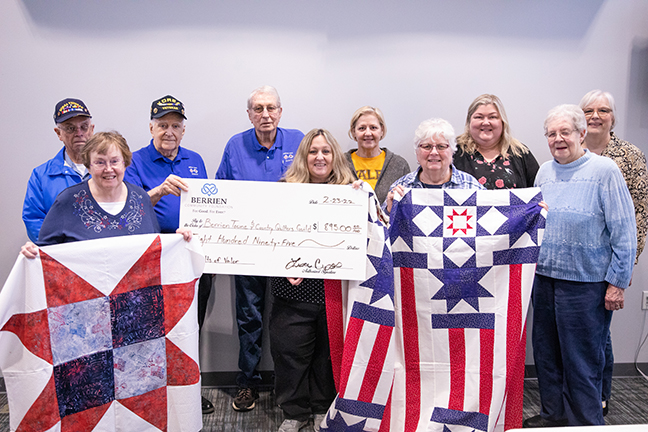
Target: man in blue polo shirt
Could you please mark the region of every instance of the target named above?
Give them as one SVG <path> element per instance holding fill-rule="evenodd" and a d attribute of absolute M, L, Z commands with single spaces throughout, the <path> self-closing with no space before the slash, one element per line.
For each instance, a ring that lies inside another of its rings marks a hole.
<path fill-rule="evenodd" d="M 149 193 L 162 233 L 175 233 L 179 225 L 180 198 L 181 190 L 188 191 L 188 187 L 182 178 L 208 179 L 207 173 L 202 157 L 197 153 L 180 146 L 185 130 L 185 110 L 182 102 L 172 96 L 168 95 L 152 102 L 150 117 L 151 144 L 133 153 L 131 164 L 125 171 L 124 180 L 141 187 Z M 212 283 L 211 275 L 205 274 L 200 278 L 198 297 L 198 326 L 202 327 Z M 212 402 L 202 397 L 202 411 L 204 415 L 215 411 Z"/>
<path fill-rule="evenodd" d="M 207 173 L 202 157 L 197 153 L 180 146 L 185 130 L 185 111 L 182 102 L 169 95 L 152 102 L 150 129 L 152 137 L 150 144 L 133 153 L 131 165 L 126 169 L 124 180 L 141 187 L 148 192 L 155 209 L 162 233 L 175 233 L 179 225 L 180 194 L 181 190 L 187 191 L 188 187 L 182 178 L 207 179 Z"/>
<path fill-rule="evenodd" d="M 67 98 L 57 103 L 54 114 L 55 127 L 54 131 L 64 146 L 56 156 L 33 170 L 28 183 L 23 208 L 22 217 L 30 240 L 36 243 L 44 219 L 59 193 L 68 187 L 79 183 L 89 177 L 87 169 L 83 164 L 80 156 L 81 152 L 87 141 L 93 136 L 94 127 L 90 113 L 84 102 L 78 99 Z"/>
<path fill-rule="evenodd" d="M 253 128 L 233 136 L 227 143 L 220 165 L 216 174 L 216 179 L 259 181 L 278 181 L 289 167 L 304 135 L 300 130 L 278 128 L 282 112 L 281 102 L 277 90 L 270 86 L 262 86 L 252 92 L 247 101 L 247 112 Z M 258 395 L 257 388 L 262 378 L 257 369 L 262 353 L 262 335 L 263 321 L 262 317 L 267 283 L 267 277 L 235 275 L 236 309 L 239 340 L 239 373 L 237 377 L 238 392 L 233 402 L 233 408 L 238 411 L 247 411 L 253 409 Z"/>

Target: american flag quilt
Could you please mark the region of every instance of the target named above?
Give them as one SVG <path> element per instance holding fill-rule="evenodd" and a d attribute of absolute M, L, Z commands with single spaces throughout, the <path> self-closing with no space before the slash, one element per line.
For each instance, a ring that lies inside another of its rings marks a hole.
<path fill-rule="evenodd" d="M 186 243 L 180 235 L 142 235 L 95 240 L 42 247 L 36 260 L 19 257 L 0 294 L 0 367 L 7 387 L 11 431 L 199 431 L 202 427 L 196 298 L 197 280 L 203 271 L 204 259 L 197 242 Z"/>
<path fill-rule="evenodd" d="M 343 329 L 336 332 L 344 338 L 340 366 L 338 396 L 327 414 L 322 430 L 337 431 L 440 431 L 447 432 L 498 431 L 521 427 L 523 378 L 526 339 L 524 329 L 537 258 L 545 224 L 545 214 L 539 205 L 541 194 L 538 188 L 494 191 L 413 189 L 394 205 L 383 248 L 373 247 L 368 250 L 368 280 L 358 284 L 350 283 L 342 314 Z M 332 355 L 336 336 L 332 332 Z"/>

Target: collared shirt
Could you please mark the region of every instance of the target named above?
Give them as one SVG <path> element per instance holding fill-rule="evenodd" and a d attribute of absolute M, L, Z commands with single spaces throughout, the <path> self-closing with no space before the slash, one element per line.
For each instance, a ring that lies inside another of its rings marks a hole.
<path fill-rule="evenodd" d="M 451 166 L 452 173 L 449 181 L 440 185 L 442 189 L 486 189 L 473 176 L 457 169 L 454 165 Z M 401 184 L 404 188 L 424 188 L 426 187 L 420 179 L 420 174 L 423 169 L 419 166 L 416 170 L 402 177 L 391 185 L 390 190 Z M 387 200 L 382 206 L 383 209 L 386 213 L 387 204 Z"/>
<path fill-rule="evenodd" d="M 261 181 L 278 181 L 283 175 L 291 164 L 304 134 L 300 130 L 278 128 L 274 144 L 269 149 L 261 145 L 256 136 L 255 129 L 253 128 L 233 136 L 226 145 L 220 165 L 216 173 L 215 179 Z"/>
<path fill-rule="evenodd" d="M 457 169 L 454 165 L 451 165 L 452 175 L 449 181 L 441 185 L 441 189 L 486 189 L 473 176 Z M 422 188 L 426 187 L 420 179 L 420 173 L 423 169 L 419 166 L 416 170 L 402 177 L 391 185 L 390 190 L 399 185 L 401 185 L 407 188 Z"/>
<path fill-rule="evenodd" d="M 64 165 L 71 168 L 85 180 L 90 177 L 88 170 L 83 164 L 78 164 L 72 161 L 68 154 L 66 149 L 64 147 Z"/>
<path fill-rule="evenodd" d="M 208 179 L 207 172 L 202 157 L 197 153 L 182 147 L 178 147 L 178 153 L 172 161 L 158 152 L 151 139 L 150 144 L 133 153 L 131 165 L 126 168 L 124 180 L 141 187 L 147 192 L 163 183 L 170 174 L 174 174 L 181 178 L 198 179 Z M 162 233 L 174 233 L 179 226 L 180 197 L 170 194 L 162 197 L 154 207 Z"/>

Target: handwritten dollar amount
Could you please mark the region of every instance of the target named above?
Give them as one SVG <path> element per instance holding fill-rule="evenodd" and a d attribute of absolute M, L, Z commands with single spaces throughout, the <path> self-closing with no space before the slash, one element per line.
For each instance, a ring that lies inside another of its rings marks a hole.
<path fill-rule="evenodd" d="M 320 224 L 321 229 L 317 231 L 322 232 L 329 232 L 333 233 L 337 232 L 344 233 L 360 233 L 361 229 L 360 225 L 351 225 L 332 223 L 326 223 Z M 317 224 L 315 224 L 315 228 L 317 228 Z"/>

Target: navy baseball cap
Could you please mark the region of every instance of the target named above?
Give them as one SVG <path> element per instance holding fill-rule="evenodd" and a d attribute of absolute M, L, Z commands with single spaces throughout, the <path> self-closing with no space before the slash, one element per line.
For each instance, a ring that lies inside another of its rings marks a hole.
<path fill-rule="evenodd" d="M 61 123 L 69 119 L 77 116 L 81 116 L 92 117 L 89 111 L 84 102 L 79 99 L 67 98 L 56 104 L 54 115 L 53 117 L 56 124 Z"/>
<path fill-rule="evenodd" d="M 151 108 L 151 113 L 150 118 L 152 119 L 159 118 L 167 114 L 172 113 L 177 113 L 181 115 L 184 119 L 187 119 L 185 115 L 185 110 L 183 105 L 181 101 L 177 99 L 170 95 L 168 95 L 154 101 L 153 102 Z"/>

